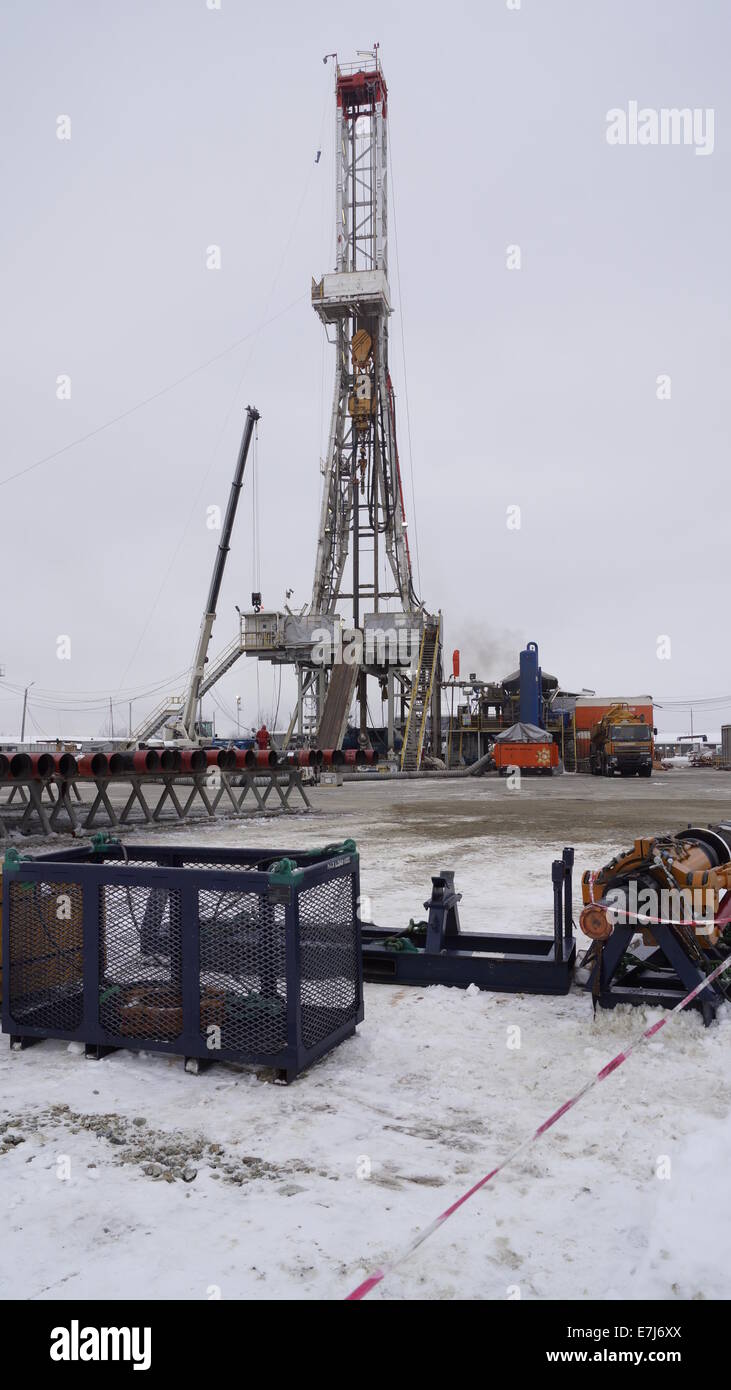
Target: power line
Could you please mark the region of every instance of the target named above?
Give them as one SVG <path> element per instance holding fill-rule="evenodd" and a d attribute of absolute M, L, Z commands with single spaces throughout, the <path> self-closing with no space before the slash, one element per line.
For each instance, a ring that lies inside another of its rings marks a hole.
<path fill-rule="evenodd" d="M 229 354 L 246 341 L 257 336 L 260 332 L 299 304 L 308 294 L 304 294 L 299 296 L 283 309 L 207 360 L 115 416 L 58 449 L 0 480 L 0 487 L 9 483 L 60 457 L 81 444 L 97 436 L 105 430 L 129 417 L 141 409 L 157 400 Z"/>
<path fill-rule="evenodd" d="M 297 297 L 288 307 L 267 320 L 245 337 L 253 339 L 250 351 L 245 362 L 211 455 L 207 469 L 201 480 L 186 522 L 151 607 L 139 638 L 122 676 L 124 680 L 144 639 L 183 543 L 203 489 L 213 468 L 218 451 L 244 379 L 249 368 L 258 336 L 263 329 L 308 297 L 307 292 Z M 295 234 L 310 185 L 314 166 L 311 166 L 304 180 L 300 199 L 290 229 L 289 235 L 270 286 L 265 305 L 265 313 L 269 307 L 277 286 Z M 246 340 L 240 338 L 239 343 Z"/>
<path fill-rule="evenodd" d="M 688 709 L 693 708 L 704 709 L 731 707 L 731 695 L 691 698 L 674 698 L 656 697 L 654 703 L 657 707 L 671 709 Z"/>
<path fill-rule="evenodd" d="M 46 708 L 79 710 L 87 707 L 91 710 L 102 707 L 108 708 L 109 696 L 103 688 L 93 692 L 63 691 L 34 686 L 34 704 Z M 118 693 L 114 698 L 115 705 L 147 698 L 156 694 L 187 676 L 190 668 L 184 670 L 162 679 L 150 686 L 132 687 Z M 20 697 L 26 687 L 10 682 L 4 681 L 1 687 L 12 691 Z"/>

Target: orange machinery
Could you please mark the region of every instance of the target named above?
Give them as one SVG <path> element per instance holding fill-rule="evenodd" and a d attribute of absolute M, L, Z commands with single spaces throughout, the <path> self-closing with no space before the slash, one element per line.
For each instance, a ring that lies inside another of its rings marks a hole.
<path fill-rule="evenodd" d="M 559 764 L 559 753 L 557 745 L 549 738 L 546 742 L 506 742 L 496 741 L 493 748 L 493 755 L 496 768 L 502 773 L 506 773 L 510 766 L 537 772 L 551 773 Z"/>
<path fill-rule="evenodd" d="M 582 879 L 581 931 L 592 940 L 592 949 L 582 963 L 594 962 L 592 985 L 597 1001 L 605 1007 L 626 1003 L 674 1007 L 684 994 L 696 988 L 713 968 L 722 963 L 731 951 L 731 822 L 707 826 L 691 826 L 672 835 L 638 838 L 630 849 L 620 853 L 596 873 L 585 872 Z M 696 1002 L 708 1024 L 731 991 L 731 968 L 698 994 Z"/>

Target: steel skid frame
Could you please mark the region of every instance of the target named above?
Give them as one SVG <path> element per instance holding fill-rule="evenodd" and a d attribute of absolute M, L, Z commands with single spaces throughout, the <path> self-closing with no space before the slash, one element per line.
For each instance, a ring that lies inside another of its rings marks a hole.
<path fill-rule="evenodd" d="M 67 779 L 19 779 L 0 787 L 0 840 L 7 838 L 8 832 L 49 836 L 57 833 L 83 835 L 96 827 L 131 828 L 139 824 L 151 826 L 176 821 L 240 817 L 250 814 L 295 813 L 297 800 L 306 811 L 312 808 L 304 786 L 302 768 L 290 767 L 283 769 L 238 769 L 233 773 L 222 769 L 183 776 L 159 773 L 149 776 L 132 773 L 109 777 L 74 777 Z M 125 804 L 116 807 L 110 797 L 111 788 L 129 787 Z M 91 802 L 83 798 L 80 789 L 85 786 L 93 789 Z M 19 805 L 12 809 L 17 796 Z"/>
<path fill-rule="evenodd" d="M 671 925 L 653 925 L 652 931 L 657 944 L 631 947 L 631 962 L 625 960 L 637 931 L 636 926 L 615 924 L 611 937 L 593 959 L 593 966 L 586 989 L 596 990 L 597 1003 L 603 1008 L 613 1008 L 620 1004 L 672 1009 L 705 979 L 706 972 L 692 956 L 677 931 Z M 720 1006 L 728 1001 L 722 983 L 727 977 L 722 976 L 700 992 L 691 1006 L 701 1013 L 706 1027 L 713 1021 Z M 703 954 L 712 969 L 728 952 L 728 948 L 719 946 L 712 952 Z M 731 920 L 728 903 L 726 920 Z M 594 980 L 598 969 L 600 979 Z"/>
<path fill-rule="evenodd" d="M 428 914 L 427 921 L 399 933 L 366 922 L 362 926 L 364 980 L 372 982 L 423 986 L 437 984 L 466 988 L 473 984 L 486 991 L 564 994 L 570 989 L 576 958 L 576 944 L 573 932 L 572 886 L 574 850 L 568 846 L 552 866 L 553 912 L 554 929 L 552 935 L 462 932 L 457 908 L 462 895 L 454 890 L 454 870 L 444 870 L 432 878 L 432 895 L 424 905 Z"/>

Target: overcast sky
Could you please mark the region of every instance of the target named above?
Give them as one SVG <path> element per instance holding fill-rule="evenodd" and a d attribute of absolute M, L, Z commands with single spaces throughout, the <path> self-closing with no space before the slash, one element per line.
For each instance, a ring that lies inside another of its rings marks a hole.
<path fill-rule="evenodd" d="M 729 693 L 729 272 L 728 9 L 718 0 L 521 0 L 453 0 L 448 6 L 372 1 L 358 24 L 330 0 L 263 5 L 227 0 L 211 11 L 204 0 L 4 0 L 1 23 L 3 359 L 0 482 L 86 434 L 92 437 L 0 487 L 3 567 L 0 733 L 18 735 L 22 687 L 31 681 L 29 733 L 98 734 L 110 694 L 119 730 L 126 724 L 128 692 L 181 689 L 200 623 L 217 535 L 206 528 L 207 507 L 225 504 L 247 401 L 258 405 L 261 586 L 266 607 L 309 602 L 333 358 L 309 301 L 310 279 L 333 266 L 333 68 L 321 58 L 334 50 L 346 62 L 377 39 L 390 94 L 392 361 L 412 553 L 419 551 L 418 587 L 430 610 L 443 609 L 446 649 L 462 648 L 462 669 L 494 679 L 512 669 L 526 640 L 538 641 L 542 663 L 567 688 L 694 699 Z M 712 153 L 686 145 L 608 145 L 607 112 L 635 101 L 643 108 L 694 108 L 715 113 Z M 251 476 L 247 479 L 212 647 L 229 643 L 253 588 Z M 217 690 L 217 728 L 228 733 L 238 693 L 245 728 L 273 711 L 271 667 L 243 658 Z M 730 704 L 694 719 L 696 728 L 731 720 Z M 658 726 L 684 731 L 687 715 L 668 708 Z M 408 390 L 416 511 L 411 493 L 405 386 Z M 506 269 L 507 246 L 521 247 L 522 269 Z M 206 269 L 208 246 L 221 246 L 221 270 Z M 71 377 L 71 399 L 57 399 L 57 379 Z M 521 507 L 520 530 L 507 527 L 507 507 Z M 60 636 L 71 637 L 71 660 L 57 658 Z M 670 376 L 670 399 L 658 399 L 658 376 Z M 71 119 L 71 139 L 58 139 L 60 116 Z M 284 683 L 279 723 L 289 714 L 289 682 Z M 159 696 L 137 700 L 134 723 Z M 670 659 L 657 657 L 661 637 L 670 637 Z"/>

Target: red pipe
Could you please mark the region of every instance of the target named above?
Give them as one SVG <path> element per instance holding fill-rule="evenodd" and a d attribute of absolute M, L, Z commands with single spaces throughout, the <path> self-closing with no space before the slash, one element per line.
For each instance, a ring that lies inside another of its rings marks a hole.
<path fill-rule="evenodd" d="M 247 749 L 235 749 L 236 768 L 240 768 L 250 769 L 256 765 L 256 757 L 253 748 Z"/>
<path fill-rule="evenodd" d="M 379 760 L 379 755 L 375 750 L 358 748 L 346 750 L 344 755 L 346 764 L 352 766 L 352 765 L 361 766 L 368 764 L 377 764 Z"/>
<path fill-rule="evenodd" d="M 57 774 L 66 778 L 76 776 L 78 772 L 78 765 L 77 760 L 71 753 L 64 753 L 56 757 L 55 761 Z"/>
<path fill-rule="evenodd" d="M 28 754 L 24 753 L 17 753 L 11 758 L 10 766 L 11 776 L 15 779 L 20 779 L 27 778 L 32 773 L 32 761 Z"/>
<path fill-rule="evenodd" d="M 159 754 L 153 749 L 143 749 L 134 752 L 121 754 L 123 761 L 123 770 L 139 773 L 147 773 L 158 771 L 160 766 Z"/>
<path fill-rule="evenodd" d="M 293 750 L 287 754 L 287 761 L 291 766 L 306 767 L 314 767 L 322 765 L 323 757 L 321 750 L 309 749 L 300 749 L 298 750 Z"/>
<path fill-rule="evenodd" d="M 345 753 L 340 749 L 322 750 L 322 765 L 327 766 L 342 766 L 345 761 Z"/>
<path fill-rule="evenodd" d="M 6 778 L 10 772 L 10 759 L 4 754 L 0 752 L 0 778 Z"/>
<path fill-rule="evenodd" d="M 235 750 L 227 749 L 204 749 L 208 766 L 217 766 L 223 770 L 232 770 L 236 765 L 236 755 Z"/>
<path fill-rule="evenodd" d="M 182 771 L 198 773 L 202 772 L 206 769 L 207 763 L 206 751 L 201 748 L 193 749 L 180 750 L 180 767 Z"/>
<path fill-rule="evenodd" d="M 49 780 L 56 770 L 56 760 L 50 753 L 30 754 L 31 768 L 31 775 L 45 781 Z"/>
<path fill-rule="evenodd" d="M 104 777 L 108 775 L 109 771 L 109 761 L 106 755 L 102 752 L 98 752 L 93 754 L 85 754 L 81 756 L 78 762 L 78 767 L 79 773 L 83 776 Z"/>
<path fill-rule="evenodd" d="M 159 752 L 160 769 L 165 772 L 178 772 L 181 768 L 181 754 L 180 750 L 174 749 L 164 749 Z"/>
<path fill-rule="evenodd" d="M 277 751 L 273 749 L 268 750 L 257 750 L 255 755 L 256 761 L 255 765 L 258 767 L 273 768 L 277 766 L 279 759 Z"/>
<path fill-rule="evenodd" d="M 114 752 L 109 756 L 108 765 L 110 775 L 116 776 L 122 774 L 126 768 L 125 755 L 118 752 Z"/>

